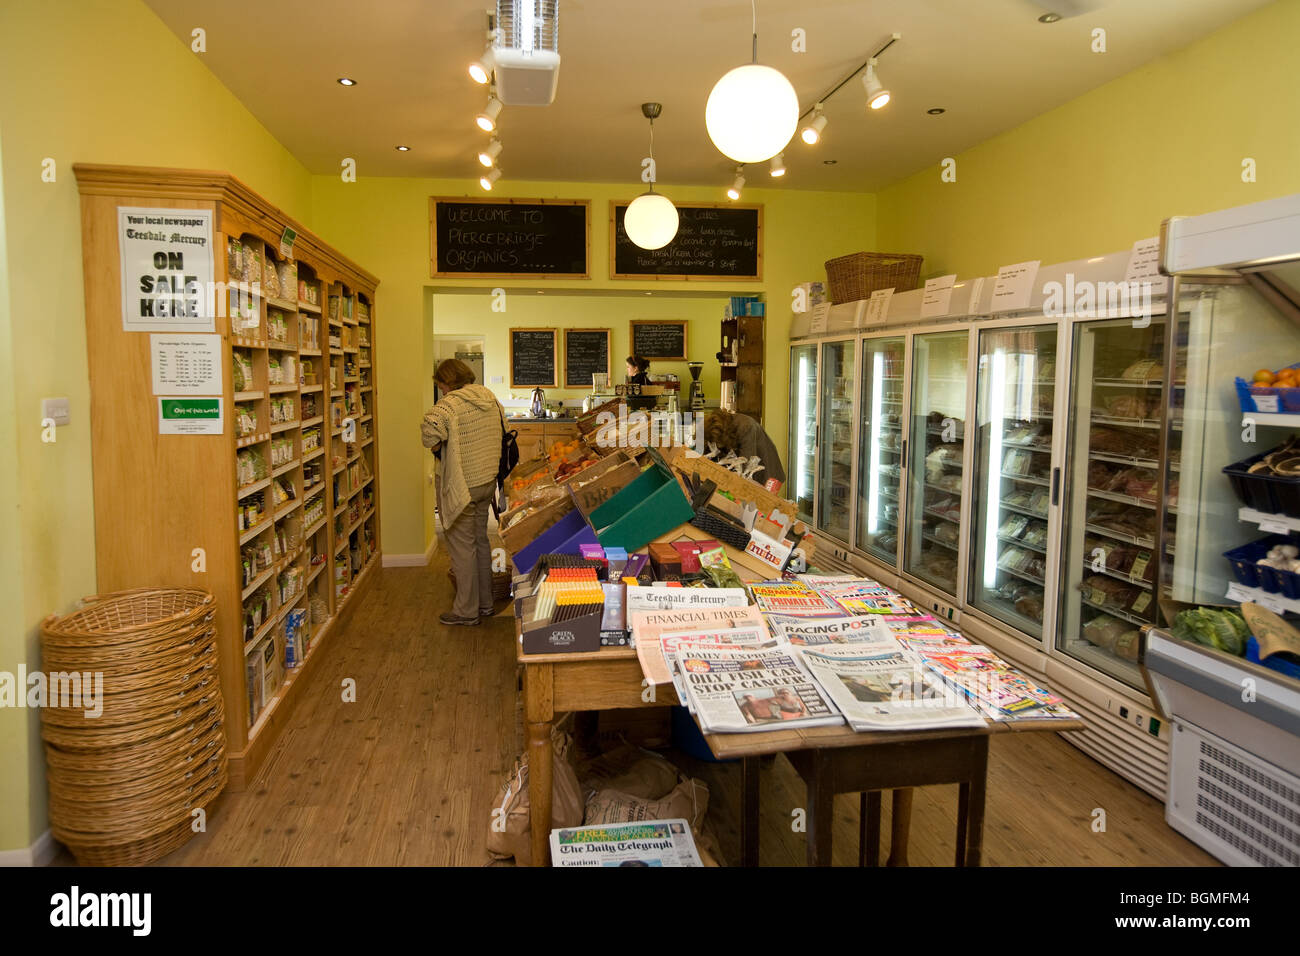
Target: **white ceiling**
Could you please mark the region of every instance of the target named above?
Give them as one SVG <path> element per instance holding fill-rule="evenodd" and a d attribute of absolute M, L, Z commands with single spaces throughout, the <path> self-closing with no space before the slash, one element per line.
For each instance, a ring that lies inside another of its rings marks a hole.
<path fill-rule="evenodd" d="M 785 72 L 808 108 L 897 31 L 903 36 L 881 59 L 878 71 L 895 97 L 887 109 L 868 115 L 860 79 L 855 78 L 827 102 L 828 126 L 821 145 L 809 148 L 796 138 L 786 150 L 787 177 L 773 182 L 763 169 L 748 170 L 749 183 L 799 189 L 874 190 L 935 163 L 1184 45 L 1268 2 L 1263 0 L 761 0 L 758 5 L 759 60 Z M 478 178 L 477 152 L 487 140 L 472 119 L 486 102 L 486 90 L 469 80 L 465 66 L 483 50 L 486 0 L 200 0 L 145 0 L 188 46 L 198 25 L 208 33 L 204 63 L 312 173 L 338 173 L 342 157 L 355 157 L 360 175 Z M 500 121 L 502 175 L 518 180 L 637 182 L 649 132 L 638 104 L 651 99 L 665 104 L 655 128 L 659 184 L 723 185 L 733 166 L 709 141 L 704 124 L 704 105 L 714 82 L 727 70 L 750 60 L 751 9 L 743 0 L 561 0 L 559 33 L 562 62 L 557 99 L 550 107 L 506 107 Z M 1086 11 L 1046 26 L 1036 18 L 1050 8 Z M 1092 29 L 1106 29 L 1107 53 L 1092 53 Z M 791 52 L 791 31 L 806 30 L 807 53 Z M 345 89 L 335 81 L 340 75 L 355 78 L 359 85 Z M 943 116 L 926 115 L 929 107 L 946 107 Z"/>

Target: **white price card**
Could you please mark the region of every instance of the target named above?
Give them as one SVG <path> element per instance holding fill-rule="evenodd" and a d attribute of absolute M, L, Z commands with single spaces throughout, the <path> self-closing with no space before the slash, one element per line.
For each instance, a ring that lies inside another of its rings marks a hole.
<path fill-rule="evenodd" d="M 1287 609 L 1284 601 L 1275 596 L 1267 594 L 1262 594 L 1257 598 L 1256 603 L 1275 613 L 1280 615 L 1286 613 Z"/>
<path fill-rule="evenodd" d="M 223 391 L 221 353 L 222 349 L 221 336 L 216 334 L 163 333 L 150 335 L 153 395 L 221 395 Z"/>
<path fill-rule="evenodd" d="M 1293 530 L 1284 520 L 1273 518 L 1263 518 L 1258 521 L 1258 525 L 1261 530 L 1269 533 L 1288 534 Z"/>
<path fill-rule="evenodd" d="M 810 314 L 810 321 L 809 334 L 815 334 L 824 333 L 827 329 L 830 303 L 821 303 L 813 307 Z"/>
<path fill-rule="evenodd" d="M 920 311 L 920 318 L 932 318 L 948 314 L 953 289 L 956 279 L 956 273 L 926 280 Z"/>
<path fill-rule="evenodd" d="M 1148 283 L 1152 293 L 1164 293 L 1167 288 L 1167 278 L 1159 273 L 1160 257 L 1160 242 L 1158 237 L 1152 237 L 1134 242 L 1126 268 L 1124 283 Z"/>
<path fill-rule="evenodd" d="M 1040 264 L 1040 259 L 1000 267 L 996 278 L 992 294 L 991 312 L 1011 311 L 1026 309 L 1029 305 L 1034 283 Z"/>
<path fill-rule="evenodd" d="M 1247 591 L 1245 587 L 1238 583 L 1234 582 L 1229 584 L 1226 596 L 1228 600 L 1240 603 L 1249 601 L 1253 599 L 1252 595 Z"/>
<path fill-rule="evenodd" d="M 888 312 L 889 304 L 894 290 L 891 288 L 874 291 L 867 303 L 862 322 L 863 327 L 868 328 L 884 324 L 885 319 Z"/>
<path fill-rule="evenodd" d="M 222 397 L 183 397 L 159 397 L 159 435 L 223 435 Z"/>
<path fill-rule="evenodd" d="M 154 331 L 173 332 L 215 332 L 215 301 L 212 209 L 117 207 L 123 330 L 130 332 Z"/>

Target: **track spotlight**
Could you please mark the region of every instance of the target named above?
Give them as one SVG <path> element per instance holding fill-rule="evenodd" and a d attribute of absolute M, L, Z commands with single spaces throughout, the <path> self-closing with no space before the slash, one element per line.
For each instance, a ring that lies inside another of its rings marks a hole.
<path fill-rule="evenodd" d="M 770 175 L 775 178 L 784 176 L 786 172 L 784 161 L 783 153 L 780 153 L 771 159 L 770 170 Z"/>
<path fill-rule="evenodd" d="M 819 142 L 821 135 L 827 124 L 827 120 L 823 112 L 823 104 L 819 102 L 814 109 L 814 117 L 802 130 L 801 137 L 806 144 L 814 145 Z"/>
<path fill-rule="evenodd" d="M 480 151 L 478 155 L 478 160 L 481 165 L 487 168 L 493 167 L 502 150 L 502 145 L 500 141 L 494 137 L 486 148 Z"/>
<path fill-rule="evenodd" d="M 499 168 L 493 168 L 488 172 L 481 176 L 479 181 L 481 188 L 487 191 L 491 191 L 495 182 L 501 178 L 501 172 Z"/>
<path fill-rule="evenodd" d="M 876 74 L 875 67 L 877 61 L 874 57 L 869 60 L 863 81 L 867 96 L 869 109 L 876 110 L 883 108 L 890 102 L 891 94 L 882 84 Z"/>
<path fill-rule="evenodd" d="M 483 112 L 476 117 L 477 126 L 486 132 L 494 132 L 497 128 L 497 119 L 502 109 L 502 102 L 493 94 Z"/>
<path fill-rule="evenodd" d="M 727 191 L 727 195 L 730 200 L 735 201 L 740 199 L 742 190 L 745 183 L 745 178 L 743 174 L 743 167 L 738 166 L 736 170 L 736 176 L 731 186 Z"/>
<path fill-rule="evenodd" d="M 492 46 L 490 44 L 480 59 L 471 63 L 468 68 L 469 75 L 474 82 L 480 85 L 487 85 L 491 79 L 495 66 L 495 58 Z"/>

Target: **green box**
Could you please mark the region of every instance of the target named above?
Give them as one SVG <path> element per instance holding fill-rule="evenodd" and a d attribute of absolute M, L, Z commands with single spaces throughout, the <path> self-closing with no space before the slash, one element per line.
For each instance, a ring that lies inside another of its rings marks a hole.
<path fill-rule="evenodd" d="M 675 476 L 660 464 L 655 463 L 607 501 L 591 512 L 589 519 L 602 547 L 621 547 L 631 552 L 643 547 L 651 541 L 689 521 L 694 513 Z"/>

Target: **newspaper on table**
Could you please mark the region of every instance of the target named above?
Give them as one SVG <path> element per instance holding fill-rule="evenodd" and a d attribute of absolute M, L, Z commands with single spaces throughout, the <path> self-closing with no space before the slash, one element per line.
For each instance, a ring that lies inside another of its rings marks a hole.
<path fill-rule="evenodd" d="M 1023 674 L 986 647 L 974 644 L 950 645 L 916 645 L 916 651 L 929 669 L 943 679 L 947 684 L 963 693 L 977 710 L 995 720 L 1078 718 L 1058 696 L 1032 682 Z"/>
<path fill-rule="evenodd" d="M 823 597 L 815 590 L 803 582 L 778 580 L 752 583 L 748 587 L 755 603 L 763 612 L 799 616 L 832 616 L 844 613 L 837 605 Z"/>
<path fill-rule="evenodd" d="M 650 684 L 661 685 L 671 681 L 671 670 L 660 642 L 660 635 L 690 633 L 699 634 L 698 640 L 720 643 L 735 643 L 743 631 L 760 630 L 764 641 L 767 637 L 764 619 L 756 607 L 747 605 L 739 607 L 681 608 L 668 610 L 638 611 L 630 613 L 628 619 L 645 680 Z M 745 636 L 743 643 L 762 643 Z M 735 634 L 723 633 L 735 630 Z"/>
<path fill-rule="evenodd" d="M 985 719 L 964 701 L 962 693 L 947 686 L 942 679 L 927 671 L 919 657 L 891 637 L 878 641 L 802 647 L 796 652 L 819 684 L 855 731 L 928 729 L 946 727 L 984 727 Z"/>
<path fill-rule="evenodd" d="M 689 632 L 661 635 L 664 657 L 671 675 L 671 680 L 679 701 L 694 715 L 695 709 L 686 687 L 677 648 L 688 645 L 690 650 L 743 648 L 768 650 L 780 646 L 778 641 L 772 638 L 766 629 L 739 628 L 723 632 Z"/>
<path fill-rule="evenodd" d="M 744 588 L 708 588 L 652 587 L 627 585 L 625 589 L 625 606 L 628 615 L 640 611 L 662 611 L 683 608 L 702 608 L 745 607 L 750 603 Z"/>
<path fill-rule="evenodd" d="M 553 867 L 627 866 L 668 867 L 702 867 L 688 821 L 683 818 L 552 830 L 550 837 Z"/>
<path fill-rule="evenodd" d="M 871 642 L 886 640 L 893 642 L 893 634 L 881 615 L 844 617 L 804 617 L 772 614 L 767 616 L 767 623 L 774 637 L 788 644 L 803 646 L 811 646 L 834 643 Z"/>
<path fill-rule="evenodd" d="M 800 662 L 793 648 L 779 646 L 772 648 L 733 648 L 679 643 L 676 652 L 688 696 L 704 733 L 754 732 L 775 729 L 843 724 L 843 719 Z"/>

